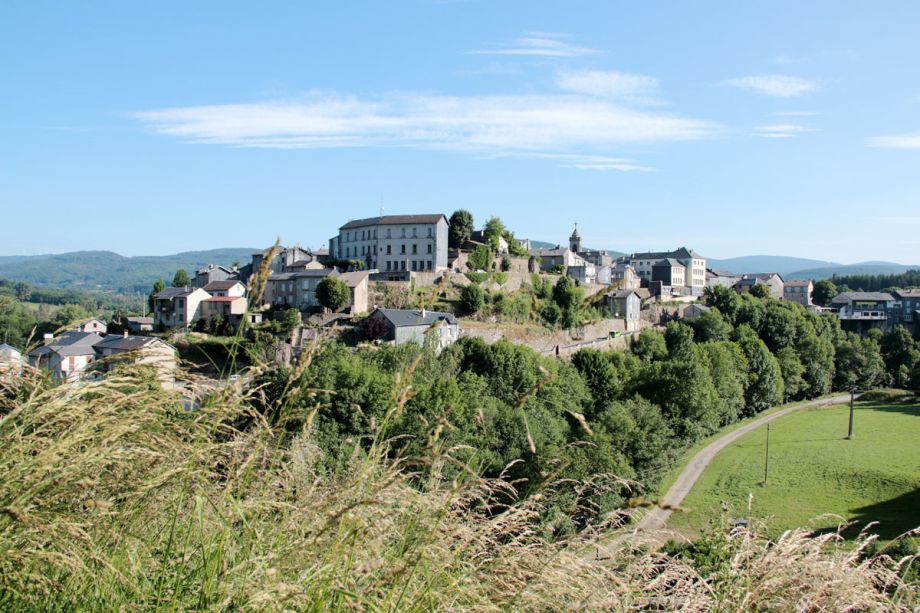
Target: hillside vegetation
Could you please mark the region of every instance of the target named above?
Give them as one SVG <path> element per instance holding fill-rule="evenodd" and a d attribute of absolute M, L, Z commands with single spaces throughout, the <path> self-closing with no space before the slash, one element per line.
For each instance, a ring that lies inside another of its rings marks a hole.
<path fill-rule="evenodd" d="M 546 512 L 546 493 L 573 485 L 551 481 L 526 497 L 512 483 L 478 476 L 464 451 L 447 443 L 448 423 L 429 423 L 420 455 L 393 455 L 391 427 L 412 397 L 412 368 L 407 368 L 386 393 L 393 401 L 368 437 L 351 443 L 334 471 L 329 469 L 312 423 L 327 408 L 319 401 L 305 412 L 283 400 L 264 405 L 259 388 L 228 387 L 203 402 L 200 411 L 185 412 L 177 396 L 163 391 L 143 370 L 120 370 L 103 382 L 52 386 L 32 374 L 4 390 L 0 402 L 0 599 L 0 610 L 168 610 L 554 610 L 561 606 L 613 610 L 658 609 L 687 611 L 905 609 L 918 601 L 917 585 L 904 581 L 907 561 L 866 553 L 866 542 L 854 552 L 837 546 L 832 535 L 815 539 L 796 532 L 773 544 L 752 532 L 712 535 L 707 557 L 627 550 L 612 560 L 593 560 L 595 535 L 609 526 L 609 518 L 575 535 L 552 539 L 535 529 L 535 519 Z M 283 398 L 314 396 L 319 390 L 296 387 L 295 376 Z M 312 369 L 309 356 L 296 366 L 301 373 Z M 346 386 L 327 391 L 346 394 Z"/>

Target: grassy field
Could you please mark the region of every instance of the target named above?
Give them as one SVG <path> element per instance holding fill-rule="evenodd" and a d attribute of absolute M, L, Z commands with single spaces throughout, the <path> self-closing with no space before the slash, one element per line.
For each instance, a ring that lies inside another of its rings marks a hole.
<path fill-rule="evenodd" d="M 827 408 L 806 409 L 780 418 L 771 424 L 769 482 L 764 486 L 765 427 L 757 429 L 723 451 L 714 459 L 683 504 L 691 512 L 673 515 L 668 525 L 691 537 L 721 517 L 723 501 L 728 502 L 731 517 L 747 516 L 748 496 L 753 495 L 752 518 L 767 519 L 770 532 L 776 533 L 788 528 L 805 526 L 820 530 L 836 529 L 841 517 L 858 523 L 845 533 L 851 537 L 870 521 L 880 522 L 873 530 L 884 539 L 890 539 L 920 525 L 920 404 L 913 402 L 858 403 L 855 414 L 855 438 L 846 441 L 848 407 L 844 405 Z"/>

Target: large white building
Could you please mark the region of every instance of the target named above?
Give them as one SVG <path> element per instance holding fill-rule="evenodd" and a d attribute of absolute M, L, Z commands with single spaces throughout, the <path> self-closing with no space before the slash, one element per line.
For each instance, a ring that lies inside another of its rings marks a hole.
<path fill-rule="evenodd" d="M 706 259 L 699 254 L 684 247 L 670 252 L 655 252 L 635 253 L 629 256 L 629 262 L 641 279 L 647 282 L 652 281 L 652 268 L 664 260 L 672 259 L 684 266 L 685 272 L 683 286 L 689 289 L 692 295 L 701 295 L 706 286 Z"/>
<path fill-rule="evenodd" d="M 330 257 L 339 260 L 360 260 L 368 270 L 376 269 L 382 272 L 436 272 L 447 268 L 448 220 L 444 214 L 425 214 L 421 215 L 392 215 L 351 221 L 340 227 L 338 236 L 331 238 L 329 244 Z"/>

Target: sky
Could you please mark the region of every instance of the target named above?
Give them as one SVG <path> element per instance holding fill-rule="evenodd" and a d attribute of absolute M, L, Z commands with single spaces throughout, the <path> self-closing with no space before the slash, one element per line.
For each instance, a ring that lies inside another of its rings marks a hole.
<path fill-rule="evenodd" d="M 847 263 L 870 260 L 920 262 L 920 2 L 690 2 L 390 0 L 386 2 L 58 2 L 6 0 L 0 11 L 0 255 L 109 250 L 126 255 L 156 255 L 222 247 L 265 247 L 280 237 L 283 243 L 321 248 L 347 220 L 389 214 L 472 211 L 478 226 L 496 214 L 519 236 L 564 244 L 576 221 L 585 245 L 627 252 L 690 247 L 711 258 L 768 254 L 798 256 Z"/>

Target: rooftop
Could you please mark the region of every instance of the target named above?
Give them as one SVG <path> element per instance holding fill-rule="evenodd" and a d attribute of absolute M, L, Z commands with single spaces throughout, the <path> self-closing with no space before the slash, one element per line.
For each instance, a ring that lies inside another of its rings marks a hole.
<path fill-rule="evenodd" d="M 445 321 L 452 326 L 458 323 L 454 315 L 448 313 L 433 311 L 390 309 L 379 308 L 373 312 L 378 312 L 392 323 L 395 327 L 418 326 L 424 325 L 429 326 L 441 321 Z"/>
<path fill-rule="evenodd" d="M 396 215 L 382 216 L 348 221 L 347 223 L 340 227 L 340 230 L 344 230 L 363 227 L 383 225 L 425 224 L 433 224 L 437 223 L 442 219 L 446 220 L 445 214 L 420 214 L 418 215 Z"/>
<path fill-rule="evenodd" d="M 224 291 L 228 290 L 241 283 L 239 280 L 223 280 L 221 281 L 213 281 L 204 286 L 203 289 L 206 291 Z"/>
<path fill-rule="evenodd" d="M 187 287 L 170 287 L 163 290 L 155 295 L 155 300 L 170 300 L 175 298 L 186 297 L 198 290 Z"/>
<path fill-rule="evenodd" d="M 630 259 L 642 259 L 657 260 L 669 258 L 682 259 L 694 258 L 697 259 L 704 259 L 701 255 L 692 250 L 685 247 L 681 247 L 673 251 L 665 252 L 649 252 L 633 253 Z"/>
<path fill-rule="evenodd" d="M 833 298 L 832 303 L 836 303 L 840 304 L 845 303 L 849 303 L 855 301 L 894 301 L 895 299 L 890 293 L 882 292 L 844 292 Z"/>

